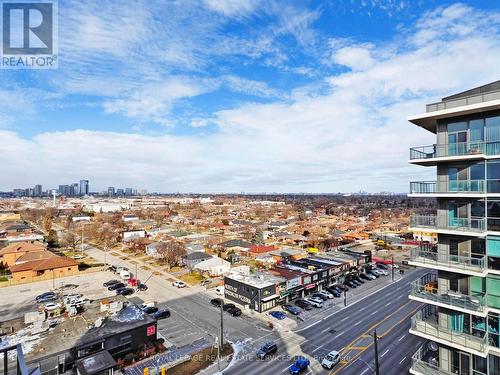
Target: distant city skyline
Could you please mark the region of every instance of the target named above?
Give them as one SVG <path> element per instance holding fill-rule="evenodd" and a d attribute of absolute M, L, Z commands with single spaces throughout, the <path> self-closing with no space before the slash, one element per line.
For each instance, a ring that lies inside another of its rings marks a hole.
<path fill-rule="evenodd" d="M 82 175 L 92 181 L 91 191 L 106 191 L 108 186 L 134 186 L 157 192 L 239 192 L 243 191 L 302 192 L 409 191 L 409 179 L 434 179 L 434 171 L 407 165 L 409 147 L 434 143 L 427 131 L 408 125 L 406 117 L 422 112 L 425 104 L 439 101 L 441 97 L 497 80 L 500 76 L 500 12 L 497 2 L 466 1 L 386 2 L 341 2 L 214 0 L 154 3 L 149 1 L 130 8 L 115 0 L 102 3 L 59 0 L 59 53 L 58 70 L 0 70 L 0 164 L 4 178 L 0 179 L 0 192 L 37 184 L 57 188 L 53 181 L 79 181 Z"/>

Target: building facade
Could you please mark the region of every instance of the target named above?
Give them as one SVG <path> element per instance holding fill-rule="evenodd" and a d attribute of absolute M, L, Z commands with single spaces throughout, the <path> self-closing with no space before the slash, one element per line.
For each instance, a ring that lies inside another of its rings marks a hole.
<path fill-rule="evenodd" d="M 487 375 L 500 374 L 500 145 L 500 81 L 448 97 L 437 103 L 427 105 L 426 113 L 410 117 L 409 121 L 435 134 L 437 139 L 434 145 L 410 148 L 410 164 L 436 167 L 437 173 L 436 181 L 410 182 L 411 196 L 436 197 L 438 211 L 432 215 L 412 215 L 410 222 L 411 230 L 437 233 L 437 242 L 423 242 L 420 247 L 412 251 L 410 264 L 428 269 L 429 273 L 413 283 L 410 292 L 410 299 L 426 303 L 425 307 L 412 317 L 410 333 L 429 340 L 414 354 L 410 373 L 422 375 L 433 374 Z"/>

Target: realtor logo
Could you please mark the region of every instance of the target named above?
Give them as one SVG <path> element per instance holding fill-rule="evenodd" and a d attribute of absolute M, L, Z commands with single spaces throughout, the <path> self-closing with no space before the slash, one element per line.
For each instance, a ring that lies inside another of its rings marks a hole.
<path fill-rule="evenodd" d="M 18 1 L 5 1 L 1 2 L 1 18 L 2 22 L 1 33 L 2 49 L 1 47 L 0 64 L 2 68 L 13 68 L 44 69 L 57 67 L 57 3 L 49 0 L 34 2 L 35 1 L 25 2 L 17 0 Z"/>

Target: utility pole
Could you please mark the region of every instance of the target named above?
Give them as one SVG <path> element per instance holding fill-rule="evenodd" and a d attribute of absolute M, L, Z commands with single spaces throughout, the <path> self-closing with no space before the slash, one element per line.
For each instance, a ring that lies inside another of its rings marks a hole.
<path fill-rule="evenodd" d="M 220 340 L 219 345 L 221 352 L 223 348 L 223 303 L 221 303 L 220 310 Z"/>
<path fill-rule="evenodd" d="M 84 224 L 82 221 L 82 225 L 81 242 L 81 252 L 83 256 L 84 248 Z"/>
<path fill-rule="evenodd" d="M 392 274 L 392 280 L 394 283 L 395 278 L 394 269 L 394 256 L 392 256 L 392 264 L 391 268 Z"/>
<path fill-rule="evenodd" d="M 347 306 L 347 292 L 344 288 L 344 306 Z"/>
<path fill-rule="evenodd" d="M 376 375 L 380 375 L 379 368 L 378 348 L 378 344 L 377 341 L 378 337 L 377 336 L 376 329 L 374 329 L 373 334 L 374 343 L 375 359 L 375 373 Z"/>

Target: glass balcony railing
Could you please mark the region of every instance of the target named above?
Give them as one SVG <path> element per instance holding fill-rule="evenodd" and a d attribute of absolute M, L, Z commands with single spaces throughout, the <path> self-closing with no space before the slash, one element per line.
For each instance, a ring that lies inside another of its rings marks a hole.
<path fill-rule="evenodd" d="M 423 318 L 422 311 L 418 311 L 411 319 L 411 329 L 414 331 L 434 338 L 443 340 L 451 344 L 460 345 L 460 346 L 481 352 L 485 351 L 488 344 L 487 335 L 478 336 L 463 332 L 455 331 L 445 327 L 440 326 L 431 318 Z"/>
<path fill-rule="evenodd" d="M 458 180 L 456 181 L 451 181 L 440 183 L 439 184 L 435 181 L 424 181 L 410 182 L 410 194 L 422 194 L 445 193 L 484 193 L 486 184 L 484 180 Z"/>
<path fill-rule="evenodd" d="M 450 372 L 446 370 L 442 369 L 438 366 L 438 361 L 434 357 L 430 356 L 424 351 L 423 347 L 420 347 L 417 352 L 416 351 L 412 357 L 412 363 L 411 367 L 412 373 L 417 373 L 423 375 L 456 375 L 456 373 Z"/>
<path fill-rule="evenodd" d="M 445 216 L 429 215 L 412 215 L 410 218 L 410 227 L 432 228 L 437 229 L 444 229 L 471 232 L 482 232 L 486 230 L 486 219 L 473 217 L 471 218 L 455 218 Z"/>
<path fill-rule="evenodd" d="M 457 307 L 476 312 L 484 312 L 486 305 L 485 296 L 472 296 L 466 295 L 452 291 L 448 291 L 445 293 L 440 293 L 437 287 L 437 282 L 430 282 L 424 283 L 419 280 L 417 280 L 411 283 L 410 295 L 414 297 L 425 299 L 426 301 L 440 303 L 455 307 Z"/>
<path fill-rule="evenodd" d="M 486 257 L 481 255 L 465 256 L 452 255 L 448 254 L 443 254 L 431 251 L 423 250 L 419 248 L 411 249 L 410 256 L 411 261 L 430 265 L 448 267 L 457 270 L 468 270 L 476 272 L 481 272 L 485 269 L 487 264 Z"/>
<path fill-rule="evenodd" d="M 410 148 L 410 160 L 425 159 L 431 159 L 441 157 L 475 155 L 481 154 L 486 155 L 495 155 L 500 154 L 500 141 L 482 142 L 484 141 L 474 141 L 470 142 L 456 143 L 438 145 L 438 144 Z"/>

